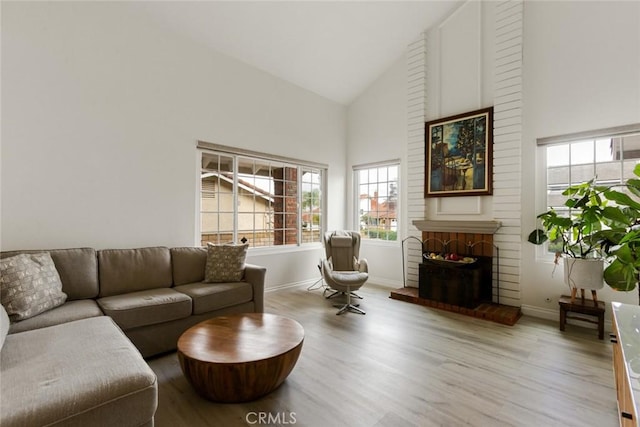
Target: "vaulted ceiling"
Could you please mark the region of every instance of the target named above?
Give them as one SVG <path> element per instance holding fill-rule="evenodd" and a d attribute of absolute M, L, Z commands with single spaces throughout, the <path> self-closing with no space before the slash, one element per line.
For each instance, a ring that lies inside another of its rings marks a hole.
<path fill-rule="evenodd" d="M 197 1 L 193 2 L 173 1 L 136 2 L 135 6 L 160 24 L 211 48 L 336 102 L 348 105 L 386 70 L 421 33 L 443 19 L 459 5 L 460 1 Z"/>

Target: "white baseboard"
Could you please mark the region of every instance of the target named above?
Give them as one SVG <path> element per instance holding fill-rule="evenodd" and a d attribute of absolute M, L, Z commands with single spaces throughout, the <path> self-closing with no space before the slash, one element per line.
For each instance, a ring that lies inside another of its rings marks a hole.
<path fill-rule="evenodd" d="M 538 318 L 549 320 L 559 320 L 559 310 L 548 309 L 535 306 L 526 305 L 522 305 L 521 308 L 522 314 Z"/>
<path fill-rule="evenodd" d="M 400 281 L 382 278 L 374 276 L 369 276 L 368 282 L 383 286 L 388 287 L 395 289 L 403 287 L 403 283 Z"/>
<path fill-rule="evenodd" d="M 276 284 L 265 288 L 265 292 L 270 292 L 283 289 L 294 288 L 304 286 L 308 287 L 316 283 L 320 279 L 310 279 L 302 281 L 288 283 Z M 395 289 L 402 287 L 402 282 L 381 278 L 370 276 L 368 280 L 369 283 L 374 283 L 374 284 Z"/>
<path fill-rule="evenodd" d="M 559 323 L 559 309 L 551 309 L 528 305 L 522 305 L 521 310 L 523 315 L 529 316 Z M 318 279 L 309 279 L 309 280 L 280 284 L 271 286 L 265 289 L 265 293 L 278 290 L 302 287 L 308 287 L 316 283 Z M 370 277 L 369 282 L 382 286 L 394 289 L 402 287 L 402 283 L 396 281 L 374 277 Z M 572 319 L 568 319 L 567 324 L 575 325 L 597 330 L 597 325 L 584 322 L 576 321 Z M 612 331 L 612 326 L 611 321 L 605 316 L 605 331 Z"/>
<path fill-rule="evenodd" d="M 278 284 L 265 288 L 265 293 L 271 292 L 273 291 L 291 288 L 295 288 L 303 286 L 310 286 L 315 283 L 319 279 L 310 279 L 308 280 L 288 283 Z"/>
<path fill-rule="evenodd" d="M 522 305 L 521 310 L 524 315 L 553 321 L 559 324 L 559 308 L 556 310 L 527 305 Z M 597 329 L 597 325 L 579 321 L 572 319 L 567 319 L 567 324 L 576 325 L 592 329 Z M 604 323 L 605 331 L 612 331 L 612 326 L 611 321 L 605 316 L 605 321 Z"/>

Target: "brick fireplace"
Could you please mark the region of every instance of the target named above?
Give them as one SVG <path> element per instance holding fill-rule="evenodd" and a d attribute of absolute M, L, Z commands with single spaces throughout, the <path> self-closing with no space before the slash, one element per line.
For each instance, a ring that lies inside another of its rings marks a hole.
<path fill-rule="evenodd" d="M 477 261 L 471 264 L 450 263 L 421 258 L 419 266 L 419 287 L 423 297 L 430 296 L 437 301 L 472 308 L 482 302 L 492 302 L 494 298 L 499 302 L 499 249 L 494 245 L 493 236 L 500 226 L 498 221 L 464 221 L 420 220 L 412 222 L 422 233 L 422 241 L 421 250 L 422 254 L 449 254 L 454 253 L 460 256 L 473 258 Z M 435 288 L 428 291 L 424 289 L 430 285 Z"/>
<path fill-rule="evenodd" d="M 413 224 L 421 231 L 422 240 L 415 239 L 412 258 L 414 262 L 408 268 L 418 275 L 418 290 L 414 287 L 405 287 L 393 292 L 391 298 L 398 299 L 492 320 L 507 324 L 514 324 L 520 316 L 519 308 L 499 305 L 499 285 L 500 271 L 499 249 L 494 243 L 494 235 L 501 225 L 499 221 L 466 221 L 414 220 Z M 424 259 L 431 254 L 447 254 L 454 253 L 463 257 L 474 258 L 474 262 L 464 263 L 435 259 Z"/>

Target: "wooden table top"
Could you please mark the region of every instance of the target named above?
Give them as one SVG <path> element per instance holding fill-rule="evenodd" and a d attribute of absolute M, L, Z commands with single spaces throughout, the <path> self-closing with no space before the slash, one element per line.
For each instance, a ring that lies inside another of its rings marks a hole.
<path fill-rule="evenodd" d="M 202 322 L 190 328 L 181 335 L 177 343 L 178 350 L 187 357 L 205 362 L 224 364 L 235 364 L 267 359 L 278 356 L 291 350 L 300 344 L 304 338 L 304 328 L 294 320 L 278 315 L 266 313 L 248 313 L 242 314 L 216 317 Z"/>

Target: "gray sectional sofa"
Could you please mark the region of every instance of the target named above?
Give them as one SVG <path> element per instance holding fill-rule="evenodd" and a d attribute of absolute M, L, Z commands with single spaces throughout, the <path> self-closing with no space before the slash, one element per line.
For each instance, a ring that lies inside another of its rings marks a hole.
<path fill-rule="evenodd" d="M 98 250 L 82 248 L 41 251 L 23 251 L 1 252 L 0 259 L 23 253 L 49 252 L 59 274 L 63 292 L 68 296 L 64 304 L 27 319 L 11 323 L 4 308 L 0 309 L 0 338 L 7 335 L 0 344 L 0 426 L 35 425 L 104 425 L 131 426 L 152 425 L 157 403 L 156 377 L 143 358 L 173 350 L 181 333 L 192 325 L 214 316 L 244 312 L 263 312 L 264 282 L 266 269 L 246 263 L 241 281 L 222 283 L 203 283 L 208 250 L 196 247 L 153 248 Z"/>

